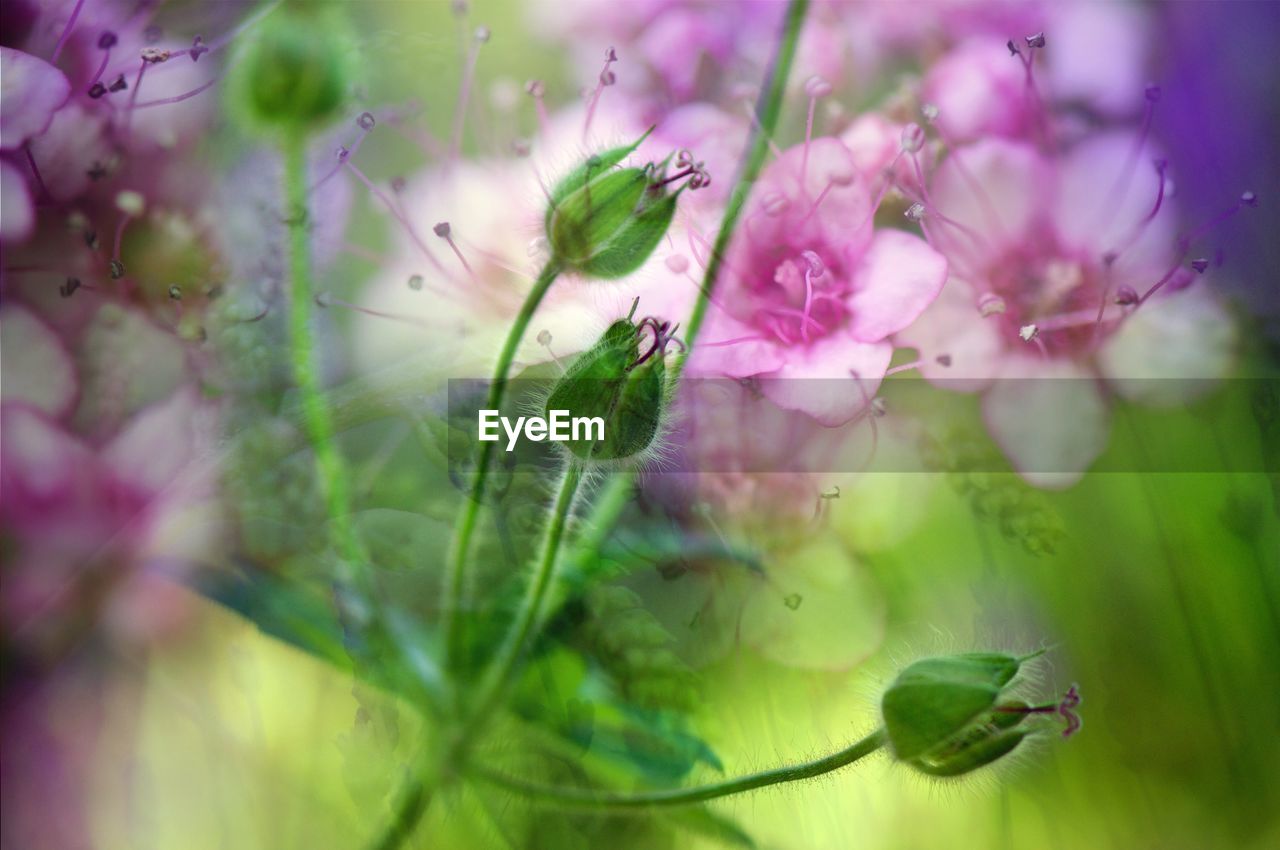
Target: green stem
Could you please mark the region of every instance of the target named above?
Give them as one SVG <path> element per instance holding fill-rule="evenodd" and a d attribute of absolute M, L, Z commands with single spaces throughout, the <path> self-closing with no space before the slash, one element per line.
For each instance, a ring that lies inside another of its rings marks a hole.
<path fill-rule="evenodd" d="M 446 661 L 456 669 L 462 640 L 462 620 L 458 615 L 464 603 L 465 587 L 464 580 L 471 542 L 486 488 L 488 468 L 492 459 L 494 442 L 481 442 L 470 495 L 464 502 L 446 564 L 442 616 Z M 500 409 L 505 392 L 508 375 L 517 350 L 536 310 L 561 271 L 554 259 L 545 266 L 525 300 L 508 334 L 495 367 L 486 402 L 486 409 Z"/>
<path fill-rule="evenodd" d="M 559 805 L 566 808 L 611 809 L 642 808 L 694 804 L 770 786 L 813 778 L 845 767 L 873 753 L 885 745 L 886 735 L 883 729 L 878 729 L 845 749 L 815 760 L 794 765 L 788 765 L 728 780 L 690 788 L 631 793 L 600 792 L 583 789 L 570 789 L 534 784 L 481 767 L 474 769 L 475 776 L 531 799 Z"/>
<path fill-rule="evenodd" d="M 810 0 L 791 0 L 787 10 L 782 37 L 756 106 L 758 124 L 752 134 L 748 152 L 729 199 L 724 217 L 705 270 L 700 293 L 686 327 L 685 338 L 686 348 L 674 367 L 676 375 L 682 370 L 705 318 L 712 294 L 718 282 L 720 269 L 748 197 L 762 168 L 780 115 L 788 78 Z"/>
<path fill-rule="evenodd" d="M 474 734 L 483 724 L 490 712 L 494 709 L 517 672 L 538 627 L 544 619 L 544 601 L 555 576 L 561 545 L 583 475 L 583 466 L 571 459 L 562 477 L 556 500 L 550 516 L 539 555 L 520 607 L 499 651 L 482 676 L 472 710 L 455 751 L 465 750 Z"/>
<path fill-rule="evenodd" d="M 294 379 L 300 393 L 304 425 L 316 460 L 316 467 L 327 510 L 330 538 L 342 564 L 343 579 L 364 587 L 363 569 L 368 560 L 352 525 L 350 487 L 344 462 L 337 449 L 330 409 L 321 392 L 317 351 L 311 330 L 311 314 L 314 295 L 310 264 L 308 185 L 306 162 L 306 137 L 298 135 L 287 138 L 283 146 L 285 187 L 289 229 L 289 312 L 290 352 Z"/>
<path fill-rule="evenodd" d="M 705 318 L 712 294 L 718 283 L 723 260 L 751 191 L 763 167 L 780 114 L 788 79 L 810 0 L 790 0 L 779 45 L 756 107 L 758 123 L 753 129 L 746 157 L 735 183 L 702 280 L 700 291 L 687 325 L 684 340 L 686 347 L 670 373 L 672 387 L 678 381 Z M 612 476 L 593 508 L 586 524 L 587 530 L 575 548 L 574 559 L 580 562 L 592 557 L 610 533 L 630 499 L 635 472 L 625 471 Z"/>

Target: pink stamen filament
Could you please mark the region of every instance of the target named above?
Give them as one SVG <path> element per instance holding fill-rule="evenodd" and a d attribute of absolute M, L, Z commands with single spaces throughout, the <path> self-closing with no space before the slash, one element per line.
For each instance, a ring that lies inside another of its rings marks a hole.
<path fill-rule="evenodd" d="M 890 368 L 885 372 L 886 377 L 917 369 L 925 363 L 924 359 L 919 359 Z"/>
<path fill-rule="evenodd" d="M 136 109 L 142 109 L 157 106 L 168 105 L 184 101 L 200 94 L 212 87 L 221 80 L 218 76 L 215 78 L 189 91 L 182 94 L 166 98 L 149 101 L 137 104 L 132 108 Z"/>
<path fill-rule="evenodd" d="M 42 197 L 46 202 L 52 202 L 53 199 L 43 179 L 32 152 L 29 143 L 23 145 L 23 150 L 35 181 Z"/>
<path fill-rule="evenodd" d="M 1185 235 L 1178 238 L 1179 253 L 1176 259 L 1164 276 L 1151 287 L 1138 299 L 1138 307 L 1144 303 L 1161 288 L 1167 284 L 1181 267 L 1191 249 L 1194 242 L 1214 228 L 1228 220 L 1239 212 L 1244 207 L 1244 201 L 1238 200 L 1234 205 L 1205 222 Z"/>
<path fill-rule="evenodd" d="M 371 130 L 367 130 L 361 127 L 360 132 L 353 144 L 345 153 L 338 156 L 336 162 L 328 172 L 311 186 L 310 191 L 314 192 L 325 184 L 340 171 L 346 162 L 356 155 L 365 138 Z"/>
<path fill-rule="evenodd" d="M 769 338 L 759 335 L 750 335 L 712 342 L 699 342 L 696 346 L 705 348 L 724 347 L 740 344 L 747 342 L 767 342 Z"/>
<path fill-rule="evenodd" d="M 90 82 L 90 88 L 100 81 L 110 60 L 111 48 L 106 48 L 103 52 L 103 56 L 96 72 Z"/>
<path fill-rule="evenodd" d="M 409 236 L 411 240 L 429 262 L 439 271 L 447 274 L 442 264 L 421 238 L 406 216 L 402 214 L 398 205 L 377 187 L 348 157 L 343 163 L 387 209 L 399 223 Z"/>
<path fill-rule="evenodd" d="M 72 32 L 84 4 L 84 0 L 77 0 L 69 18 L 54 48 L 50 61 L 51 65 L 56 63 Z"/>
<path fill-rule="evenodd" d="M 611 65 L 617 60 L 611 49 L 607 55 L 601 72 L 589 101 L 583 125 L 582 139 L 584 143 L 588 140 L 595 113 L 604 88 L 606 87 L 605 81 Z"/>
<path fill-rule="evenodd" d="M 742 103 L 747 116 L 751 121 L 753 125 L 753 129 L 758 132 L 761 128 L 759 118 L 754 104 L 748 99 L 744 99 Z M 768 140 L 768 145 L 771 152 L 775 158 L 779 158 L 783 155 L 775 141 L 770 137 Z"/>
<path fill-rule="evenodd" d="M 317 303 L 322 307 L 338 307 L 348 309 L 372 317 L 386 319 L 425 328 L 431 328 L 432 324 L 424 319 L 368 308 L 328 296 L 327 295 L 322 303 L 317 295 Z"/>
<path fill-rule="evenodd" d="M 800 186 L 802 194 L 806 192 L 807 178 L 807 169 L 810 151 L 817 99 L 817 95 L 810 95 L 808 107 L 805 134 L 805 139 L 802 156 L 800 176 Z"/>
<path fill-rule="evenodd" d="M 117 262 L 121 262 L 121 251 L 123 236 L 126 228 L 132 218 L 128 213 L 122 214 L 122 216 L 116 228 L 113 246 L 112 259 Z"/>
<path fill-rule="evenodd" d="M 802 325 L 802 335 L 806 342 L 809 340 L 808 328 L 808 323 L 812 321 L 816 324 L 811 315 L 813 299 L 812 270 L 807 267 L 804 274 L 805 287 L 806 291 L 803 312 L 803 316 L 805 321 Z"/>
<path fill-rule="evenodd" d="M 1162 207 L 1166 190 L 1166 167 L 1162 164 L 1158 169 L 1158 181 L 1157 195 L 1151 211 L 1136 224 L 1133 231 L 1125 241 L 1118 248 L 1111 252 L 1116 259 L 1128 251 L 1143 235 Z"/>
<path fill-rule="evenodd" d="M 457 159 L 460 151 L 464 125 L 471 91 L 475 77 L 479 54 L 483 40 L 478 38 L 473 40 L 468 53 L 458 99 L 453 120 L 449 150 L 449 157 L 451 161 Z"/>
<path fill-rule="evenodd" d="M 442 238 L 445 240 L 473 283 L 478 283 L 474 271 L 462 253 L 453 239 L 451 233 L 446 233 Z"/>
<path fill-rule="evenodd" d="M 954 144 L 941 127 L 935 125 L 935 129 L 949 152 L 949 161 L 955 165 L 958 173 L 974 196 L 982 210 L 986 225 L 1002 237 L 1007 237 L 1008 229 L 1000 216 L 999 209 L 976 176 L 967 166 L 960 146 Z M 916 160 L 916 155 L 912 153 L 912 158 Z M 917 168 L 917 176 L 921 173 Z"/>

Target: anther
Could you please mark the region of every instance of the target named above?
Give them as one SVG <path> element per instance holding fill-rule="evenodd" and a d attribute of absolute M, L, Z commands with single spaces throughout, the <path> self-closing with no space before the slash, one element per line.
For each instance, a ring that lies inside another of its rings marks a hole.
<path fill-rule="evenodd" d="M 828 96 L 832 91 L 832 85 L 819 75 L 813 75 L 807 79 L 804 85 L 804 90 L 807 96 L 814 99 Z"/>
<path fill-rule="evenodd" d="M 128 88 L 128 84 L 122 72 L 118 76 L 115 81 L 111 83 L 107 90 L 112 93 L 126 90 Z"/>
<path fill-rule="evenodd" d="M 988 318 L 995 315 L 1005 314 L 1007 307 L 1005 300 L 1001 297 L 993 293 L 986 293 L 978 299 L 977 305 L 980 315 L 984 318 Z"/>
<path fill-rule="evenodd" d="M 113 280 L 117 280 L 123 277 L 125 273 L 125 266 L 118 260 L 114 259 L 109 262 L 109 270 L 110 276 Z"/>
<path fill-rule="evenodd" d="M 62 298 L 70 298 L 82 285 L 80 280 L 75 277 L 67 277 L 65 281 L 59 288 L 59 293 Z"/>
<path fill-rule="evenodd" d="M 176 301 L 181 301 L 183 296 L 181 288 L 177 284 L 169 286 L 168 291 L 168 295 L 171 300 Z"/>
<path fill-rule="evenodd" d="M 419 291 L 423 288 L 424 280 L 423 276 L 419 274 L 409 276 L 408 283 L 409 288 L 414 291 Z"/>
<path fill-rule="evenodd" d="M 192 45 L 188 52 L 193 62 L 198 62 L 199 57 L 205 53 L 209 52 L 210 48 L 205 45 L 202 36 L 196 35 L 193 40 Z"/>
<path fill-rule="evenodd" d="M 1046 43 L 1046 39 L 1043 32 L 1038 32 L 1036 33 L 1025 37 L 1025 41 L 1028 47 L 1033 49 L 1044 48 Z"/>
<path fill-rule="evenodd" d="M 684 256 L 680 254 L 672 254 L 665 258 L 664 263 L 667 268 L 672 272 L 676 274 L 684 274 L 689 268 L 689 260 Z"/>
<path fill-rule="evenodd" d="M 952 362 L 952 357 L 948 354 L 941 354 L 935 357 L 935 362 L 940 366 L 945 368 L 951 366 Z"/>
<path fill-rule="evenodd" d="M 118 43 L 118 36 L 113 32 L 109 30 L 102 32 L 97 43 L 97 47 L 102 50 L 109 50 Z"/>
<path fill-rule="evenodd" d="M 1153 83 L 1152 83 L 1146 86 L 1144 92 L 1145 99 L 1151 103 L 1159 102 L 1161 95 L 1161 87 Z"/>
<path fill-rule="evenodd" d="M 525 92 L 532 97 L 537 98 L 543 97 L 545 93 L 545 85 L 542 80 L 532 79 L 525 83 Z"/>
<path fill-rule="evenodd" d="M 1011 56 L 1017 56 L 1022 52 L 1013 39 L 1009 39 L 1006 44 Z"/>
<path fill-rule="evenodd" d="M 1198 258 L 1191 261 L 1190 265 L 1197 273 L 1202 274 L 1208 269 L 1210 262 L 1208 258 Z"/>
<path fill-rule="evenodd" d="M 901 150 L 907 153 L 915 153 L 920 151 L 924 146 L 926 139 L 925 133 L 923 129 L 920 125 L 913 122 L 906 125 L 902 131 L 900 141 Z"/>
<path fill-rule="evenodd" d="M 913 222 L 919 222 L 925 218 L 926 214 L 926 208 L 921 202 L 914 203 L 905 211 L 904 216 L 909 220 Z"/>
<path fill-rule="evenodd" d="M 1115 303 L 1120 306 L 1131 306 L 1138 303 L 1139 299 L 1138 292 L 1131 286 L 1127 285 L 1123 285 L 1118 288 L 1117 294 L 1114 299 Z"/>
<path fill-rule="evenodd" d="M 407 186 L 407 180 L 402 176 L 397 176 L 392 178 L 390 184 L 393 191 L 397 194 L 399 194 L 403 192 Z"/>
<path fill-rule="evenodd" d="M 1244 205 L 1252 208 L 1256 208 L 1259 202 L 1257 194 L 1252 191 L 1244 191 L 1240 198 L 1240 202 Z"/>
<path fill-rule="evenodd" d="M 921 114 L 927 122 L 932 123 L 937 119 L 940 113 L 939 107 L 935 104 L 931 103 L 926 103 L 921 106 Z"/>
<path fill-rule="evenodd" d="M 1039 336 L 1039 329 L 1036 324 L 1032 323 L 1020 327 L 1018 334 L 1021 339 L 1025 342 L 1030 342 L 1036 340 Z"/>
<path fill-rule="evenodd" d="M 91 99 L 99 99 L 107 93 L 107 88 L 100 82 L 95 82 L 89 89 L 87 93 Z"/>
<path fill-rule="evenodd" d="M 801 258 L 805 263 L 807 267 L 807 271 L 814 279 L 822 277 L 825 272 L 825 266 L 820 256 L 815 252 L 811 250 L 806 250 L 801 253 Z"/>
<path fill-rule="evenodd" d="M 366 132 L 372 130 L 376 125 L 376 118 L 369 112 L 363 112 L 357 119 L 357 126 Z"/>
<path fill-rule="evenodd" d="M 491 31 L 489 27 L 482 25 L 475 28 L 473 36 L 475 41 L 479 43 L 487 43 L 491 37 Z"/>
<path fill-rule="evenodd" d="M 313 300 L 316 305 L 326 309 L 332 305 L 332 296 L 326 291 L 316 292 Z"/>
<path fill-rule="evenodd" d="M 549 346 L 552 341 L 552 334 L 547 330 L 542 328 L 536 336 L 536 340 L 538 344 L 545 347 Z"/>
<path fill-rule="evenodd" d="M 449 222 L 445 221 L 436 224 L 433 228 L 433 232 L 440 238 L 448 239 L 451 234 L 451 226 Z"/>
<path fill-rule="evenodd" d="M 165 49 L 150 47 L 141 49 L 140 54 L 143 62 L 150 64 L 159 64 L 168 61 L 171 56 L 170 51 Z"/>

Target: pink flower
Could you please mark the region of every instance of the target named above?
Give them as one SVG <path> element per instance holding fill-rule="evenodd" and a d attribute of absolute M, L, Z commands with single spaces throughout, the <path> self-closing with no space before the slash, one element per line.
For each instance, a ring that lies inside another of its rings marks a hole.
<path fill-rule="evenodd" d="M 827 426 L 846 423 L 862 411 L 884 375 L 894 348 L 888 337 L 910 324 L 936 297 L 946 277 L 947 261 L 919 238 L 899 230 L 873 230 L 874 199 L 867 181 L 855 166 L 852 152 L 836 138 L 820 138 L 788 150 L 763 173 L 743 214 L 742 224 L 727 256 L 714 306 L 690 364 L 701 373 L 762 378 L 762 390 L 782 408 L 804 411 Z"/>
<path fill-rule="evenodd" d="M 0 606 L 7 641 L 38 658 L 58 657 L 91 625 L 103 627 L 114 639 L 151 640 L 176 628 L 185 610 L 162 577 L 217 550 L 216 508 L 212 500 L 211 465 L 197 461 L 197 446 L 208 440 L 213 413 L 194 388 L 182 385 L 153 403 L 130 405 L 118 426 L 90 435 L 76 434 L 68 423 L 74 411 L 98 415 L 98 406 L 129 404 L 130 379 L 117 380 L 109 401 L 100 390 L 82 392 L 76 366 L 58 333 L 28 308 L 9 302 L 0 310 L 0 329 L 6 344 L 0 423 L 6 457 L 0 471 L 0 532 L 6 540 L 6 578 Z M 144 332 L 130 337 L 141 348 L 150 341 Z"/>
<path fill-rule="evenodd" d="M 932 176 L 921 223 L 932 244 L 950 259 L 951 277 L 941 297 L 895 340 L 918 349 L 923 376 L 956 389 L 983 392 L 983 412 L 991 434 L 1026 479 L 1048 487 L 1073 484 L 1105 447 L 1108 431 L 1107 389 L 1156 403 L 1180 400 L 1204 387 L 1148 378 L 1208 379 L 1223 376 L 1231 367 L 1233 334 L 1225 311 L 1203 286 L 1185 288 L 1209 262 L 1198 260 L 1184 266 L 1196 232 L 1175 240 L 1166 198 L 1166 165 L 1140 156 L 1142 138 L 1107 133 L 1079 143 L 1060 156 L 1045 154 L 1028 144 L 995 139 L 956 149 Z"/>

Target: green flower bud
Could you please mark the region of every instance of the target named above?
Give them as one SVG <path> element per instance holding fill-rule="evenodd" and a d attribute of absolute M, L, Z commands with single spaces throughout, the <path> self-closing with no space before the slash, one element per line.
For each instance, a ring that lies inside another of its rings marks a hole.
<path fill-rule="evenodd" d="M 922 659 L 904 668 L 883 695 L 881 707 L 889 744 L 896 758 L 925 773 L 943 777 L 958 776 L 994 762 L 1014 751 L 1030 733 L 1022 722 L 1033 715 L 1058 714 L 1068 723 L 1064 736 L 1074 733 L 1081 725 L 1073 710 L 1080 702 L 1074 685 L 1060 703 L 1035 707 L 1006 696 L 1022 664 L 1038 655 L 1019 657 L 995 653 L 972 653 Z"/>
<path fill-rule="evenodd" d="M 546 411 L 565 410 L 573 417 L 599 418 L 603 423 L 603 438 L 570 440 L 562 445 L 577 458 L 589 461 L 620 461 L 640 456 L 653 446 L 660 432 L 667 401 L 667 387 L 664 356 L 666 347 L 673 339 L 673 327 L 654 318 L 646 318 L 636 325 L 629 316 L 613 323 L 594 346 L 576 359 L 554 386 L 545 404 Z M 642 354 L 641 343 L 647 328 L 653 337 Z"/>
<path fill-rule="evenodd" d="M 227 89 L 231 108 L 250 129 L 267 134 L 290 136 L 307 134 L 321 128 L 342 114 L 352 79 L 352 50 L 345 36 L 343 24 L 320 3 L 285 4 L 266 16 L 253 35 L 246 40 L 233 64 Z"/>
<path fill-rule="evenodd" d="M 710 181 L 701 163 L 694 163 L 686 151 L 680 154 L 677 174 L 665 176 L 669 159 L 655 166 L 617 168 L 618 164 L 642 143 L 648 132 L 636 142 L 592 156 L 561 180 L 550 194 L 550 204 L 545 219 L 546 232 L 555 258 L 564 269 L 595 278 L 612 279 L 623 277 L 638 269 L 650 256 L 670 227 L 680 193 L 686 188 L 700 188 Z M 688 177 L 687 184 L 669 193 L 668 185 Z"/>

